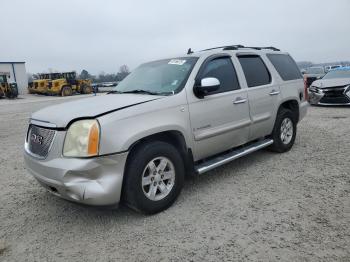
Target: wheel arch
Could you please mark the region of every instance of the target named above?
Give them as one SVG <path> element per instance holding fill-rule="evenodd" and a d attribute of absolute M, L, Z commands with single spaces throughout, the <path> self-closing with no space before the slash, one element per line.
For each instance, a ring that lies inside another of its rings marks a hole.
<path fill-rule="evenodd" d="M 131 144 L 128 150 L 129 152 L 127 159 L 126 164 L 127 165 L 134 152 L 141 146 L 146 143 L 150 143 L 154 141 L 162 141 L 168 143 L 172 145 L 177 149 L 184 161 L 184 165 L 187 172 L 185 173 L 191 174 L 194 170 L 194 164 L 193 160 L 192 151 L 188 146 L 185 139 L 184 135 L 180 131 L 176 130 L 166 130 L 168 131 L 163 131 L 156 133 L 143 137 Z"/>
<path fill-rule="evenodd" d="M 277 112 L 282 108 L 288 109 L 292 111 L 292 112 L 296 114 L 296 119 L 298 123 L 300 115 L 299 108 L 299 102 L 295 99 L 291 99 L 289 100 L 283 101 L 280 105 Z"/>

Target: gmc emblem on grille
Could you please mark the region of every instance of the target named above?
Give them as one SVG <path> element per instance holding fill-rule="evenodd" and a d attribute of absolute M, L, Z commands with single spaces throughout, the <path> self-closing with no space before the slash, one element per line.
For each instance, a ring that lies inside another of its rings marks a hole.
<path fill-rule="evenodd" d="M 42 145 L 43 141 L 44 138 L 42 136 L 34 134 L 31 134 L 31 138 L 30 138 L 32 142 L 38 144 Z"/>

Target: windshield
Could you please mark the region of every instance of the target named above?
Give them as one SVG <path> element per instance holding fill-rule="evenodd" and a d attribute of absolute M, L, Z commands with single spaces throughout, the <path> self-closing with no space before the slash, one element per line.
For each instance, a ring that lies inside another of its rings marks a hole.
<path fill-rule="evenodd" d="M 145 91 L 151 93 L 162 95 L 170 94 L 174 94 L 182 90 L 198 58 L 196 57 L 179 57 L 181 58 L 167 59 L 146 63 L 138 67 L 112 90 L 116 92 L 122 92 Z"/>
<path fill-rule="evenodd" d="M 314 67 L 306 69 L 306 74 L 324 74 L 324 69 L 321 67 Z"/>
<path fill-rule="evenodd" d="M 329 72 L 322 78 L 325 79 L 342 78 L 350 78 L 350 70 L 334 70 Z"/>

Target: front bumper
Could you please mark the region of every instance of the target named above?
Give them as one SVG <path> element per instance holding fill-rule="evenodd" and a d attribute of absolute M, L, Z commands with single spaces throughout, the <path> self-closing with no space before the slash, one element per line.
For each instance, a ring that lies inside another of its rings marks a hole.
<path fill-rule="evenodd" d="M 346 94 L 347 90 L 345 88 L 341 89 L 340 88 L 341 93 L 332 93 L 328 90 L 326 91 L 319 90 L 315 92 L 308 90 L 308 95 L 310 104 L 315 105 L 332 105 L 336 106 L 343 105 L 350 105 L 350 97 Z"/>
<path fill-rule="evenodd" d="M 107 156 L 84 159 L 72 158 L 66 158 L 62 157 L 45 160 L 37 159 L 25 150 L 24 157 L 27 169 L 38 181 L 38 182 L 52 193 L 58 196 L 68 200 L 85 204 L 99 206 L 115 205 L 119 203 L 121 195 L 122 186 L 125 163 L 127 158 L 128 153 L 115 154 Z"/>

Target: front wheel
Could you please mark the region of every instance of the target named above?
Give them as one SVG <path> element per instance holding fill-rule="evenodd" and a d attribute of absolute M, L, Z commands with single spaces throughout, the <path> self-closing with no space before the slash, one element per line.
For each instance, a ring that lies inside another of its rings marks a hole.
<path fill-rule="evenodd" d="M 157 141 L 141 145 L 129 156 L 130 160 L 128 162 L 123 189 L 123 198 L 127 205 L 132 208 L 147 214 L 153 214 L 164 210 L 171 206 L 180 193 L 183 186 L 185 173 L 183 160 L 177 149 L 172 145 L 165 142 Z"/>
<path fill-rule="evenodd" d="M 92 93 L 92 89 L 91 86 L 86 85 L 82 85 L 80 88 L 80 93 L 83 94 L 88 94 Z"/>
<path fill-rule="evenodd" d="M 271 146 L 270 149 L 273 151 L 281 153 L 289 151 L 293 145 L 295 140 L 297 127 L 296 123 L 297 119 L 291 110 L 283 108 L 281 108 L 278 113 L 272 135 L 271 135 L 274 142 Z"/>
<path fill-rule="evenodd" d="M 62 86 L 61 95 L 62 96 L 71 96 L 73 93 L 73 91 L 71 87 L 69 86 L 64 86 L 63 88 Z"/>

